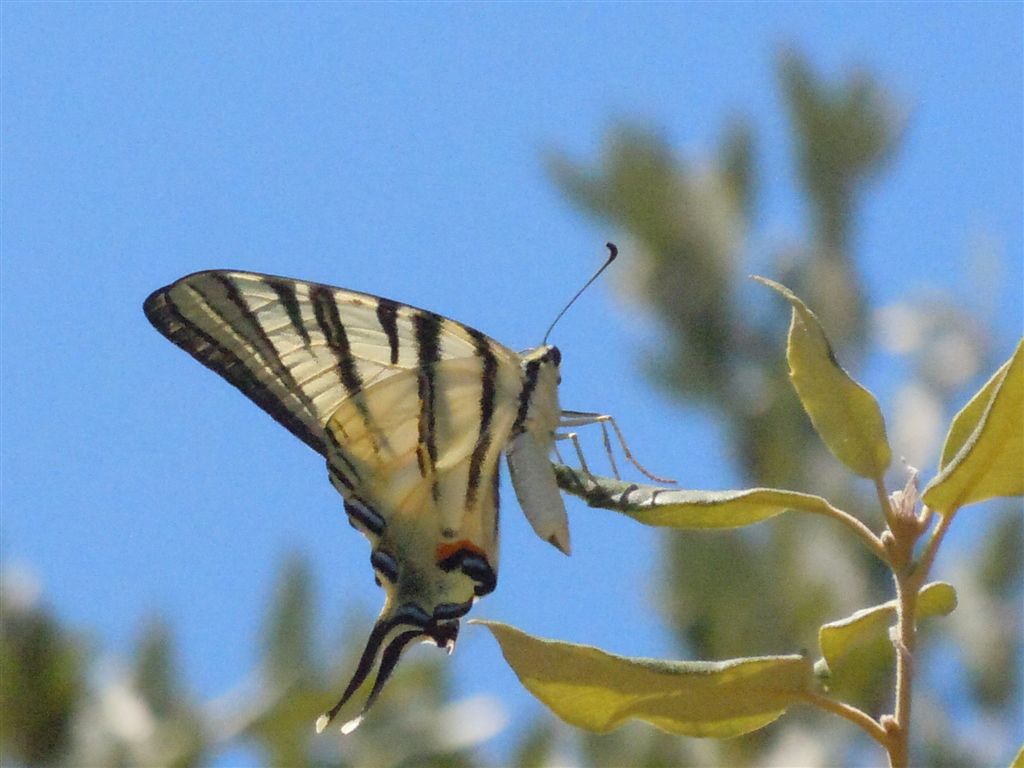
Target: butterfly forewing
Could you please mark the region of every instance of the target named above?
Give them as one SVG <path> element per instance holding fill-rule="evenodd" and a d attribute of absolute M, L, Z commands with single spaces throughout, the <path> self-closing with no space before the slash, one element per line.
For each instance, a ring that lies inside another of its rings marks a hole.
<path fill-rule="evenodd" d="M 211 271 L 196 273 L 152 294 L 145 303 L 146 316 L 166 337 L 230 381 L 296 435 L 320 453 L 325 454 L 323 425 L 345 398 L 399 371 L 417 368 L 420 356 L 412 317 L 420 315 L 437 319 L 439 357 L 473 356 L 477 349 L 468 329 L 430 313 L 364 294 L 319 284 L 245 272 Z M 496 355 L 509 365 L 514 354 L 490 339 Z"/>

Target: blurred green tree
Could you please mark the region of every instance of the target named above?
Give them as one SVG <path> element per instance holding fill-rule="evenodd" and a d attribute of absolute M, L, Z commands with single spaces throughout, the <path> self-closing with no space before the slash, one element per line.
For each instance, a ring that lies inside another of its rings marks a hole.
<path fill-rule="evenodd" d="M 0 748 L 4 757 L 26 765 L 57 765 L 70 747 L 74 714 L 85 690 L 86 654 L 82 642 L 64 632 L 47 610 L 38 607 L 36 591 L 24 575 L 6 574 L 0 596 Z"/>
<path fill-rule="evenodd" d="M 845 366 L 857 369 L 863 356 L 870 318 L 855 258 L 856 214 L 869 183 L 895 154 L 903 128 L 898 110 L 877 79 L 860 72 L 834 84 L 819 77 L 799 54 L 787 52 L 778 61 L 780 89 L 792 125 L 793 151 L 811 222 L 805 241 L 770 255 L 751 256 L 747 243 L 757 221 L 757 150 L 750 122 L 738 119 L 728 126 L 713 158 L 687 164 L 654 131 L 629 125 L 613 128 L 601 157 L 591 165 L 557 153 L 548 158 L 549 173 L 571 201 L 604 225 L 619 230 L 638 264 L 624 276 L 623 292 L 630 303 L 656 320 L 662 331 L 647 359 L 655 381 L 672 396 L 713 409 L 726 426 L 745 486 L 781 487 L 827 495 L 850 509 L 872 509 L 817 438 L 788 381 L 782 346 L 789 309 L 750 289 L 743 277 L 754 268 L 792 286 L 816 311 Z M 666 574 L 661 600 L 687 658 L 712 659 L 784 652 L 797 644 L 813 648 L 819 624 L 887 598 L 885 573 L 864 549 L 832 535 L 823 522 L 819 532 L 795 517 L 784 516 L 753 532 L 666 534 Z M 966 654 L 974 706 L 997 712 L 1006 724 L 1019 714 L 1019 674 L 1002 674 L 1020 654 L 1020 511 L 1009 503 L 1007 514 L 990 542 L 962 567 L 994 610 L 989 616 L 1001 630 L 986 645 L 993 654 Z M 661 751 L 624 733 L 582 736 L 581 753 L 589 765 L 607 765 L 598 755 L 615 754 L 622 765 L 754 764 L 813 740 L 804 754 L 806 764 L 827 764 L 857 745 L 857 733 L 809 717 L 788 717 L 781 727 L 722 744 L 693 743 L 665 736 Z M 899 316 L 925 330 L 912 353 L 915 381 L 931 404 L 950 413 L 964 383 L 979 371 L 993 368 L 979 324 L 952 302 L 941 307 L 906 303 Z M 956 334 L 961 347 L 983 351 L 960 360 L 961 377 L 935 376 L 935 347 L 948 342 Z M 888 679 L 868 680 L 851 699 L 874 714 L 884 708 Z M 956 728 L 930 730 L 921 752 L 955 754 Z"/>

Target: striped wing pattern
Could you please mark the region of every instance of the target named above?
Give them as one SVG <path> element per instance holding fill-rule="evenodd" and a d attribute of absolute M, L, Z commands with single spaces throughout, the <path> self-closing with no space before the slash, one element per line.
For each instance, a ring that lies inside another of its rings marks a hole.
<path fill-rule="evenodd" d="M 350 522 L 370 540 L 374 573 L 388 597 L 353 678 L 337 706 L 317 723 L 322 729 L 376 668 L 380 668 L 363 712 L 371 705 L 409 642 L 425 638 L 453 648 L 459 621 L 477 597 L 495 588 L 497 566 L 498 460 L 513 438 L 535 430 L 541 447 L 530 450 L 544 457 L 557 419 L 557 350 L 548 346 L 520 356 L 476 330 L 430 312 L 366 294 L 285 278 L 244 272 L 212 271 L 191 274 L 152 294 L 143 306 L 148 319 L 163 335 L 238 388 L 285 427 L 326 459 L 330 478 L 344 498 Z M 554 488 L 553 476 L 539 483 Z M 353 729 L 362 715 L 344 726 Z"/>
<path fill-rule="evenodd" d="M 210 271 L 193 274 L 151 294 L 143 306 L 148 319 L 165 336 L 232 383 L 322 456 L 327 454 L 325 423 L 343 400 L 384 378 L 419 367 L 425 358 L 431 360 L 471 357 L 484 350 L 501 362 L 518 368 L 516 355 L 479 332 L 432 313 L 373 296 L 313 283 L 245 272 Z"/>

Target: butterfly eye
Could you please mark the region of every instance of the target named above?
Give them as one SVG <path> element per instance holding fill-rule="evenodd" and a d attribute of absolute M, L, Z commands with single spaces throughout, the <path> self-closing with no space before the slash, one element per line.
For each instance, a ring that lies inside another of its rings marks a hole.
<path fill-rule="evenodd" d="M 391 555 L 385 552 L 378 550 L 371 552 L 370 561 L 376 573 L 390 583 L 395 583 L 398 578 L 398 564 L 395 558 Z M 379 577 L 376 582 L 380 585 Z"/>

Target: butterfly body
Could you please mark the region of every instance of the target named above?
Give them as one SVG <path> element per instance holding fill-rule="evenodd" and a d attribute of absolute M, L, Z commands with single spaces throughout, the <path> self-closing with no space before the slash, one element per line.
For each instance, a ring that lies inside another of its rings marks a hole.
<path fill-rule="evenodd" d="M 330 480 L 342 496 L 349 522 L 370 541 L 372 569 L 387 598 L 353 677 L 339 703 L 317 723 L 322 729 L 377 667 L 379 671 L 363 711 L 371 705 L 409 642 L 424 639 L 451 650 L 458 634 L 458 621 L 480 597 L 496 588 L 498 561 L 499 458 L 505 453 L 519 502 L 538 535 L 569 553 L 567 518 L 548 458 L 562 412 L 558 400 L 560 352 L 549 345 L 518 354 L 472 328 L 430 312 L 371 295 L 298 280 L 238 271 L 210 271 L 191 274 L 153 293 L 143 305 L 148 319 L 167 338 L 229 381 L 325 459 Z M 344 726 L 354 729 L 361 715 Z"/>

